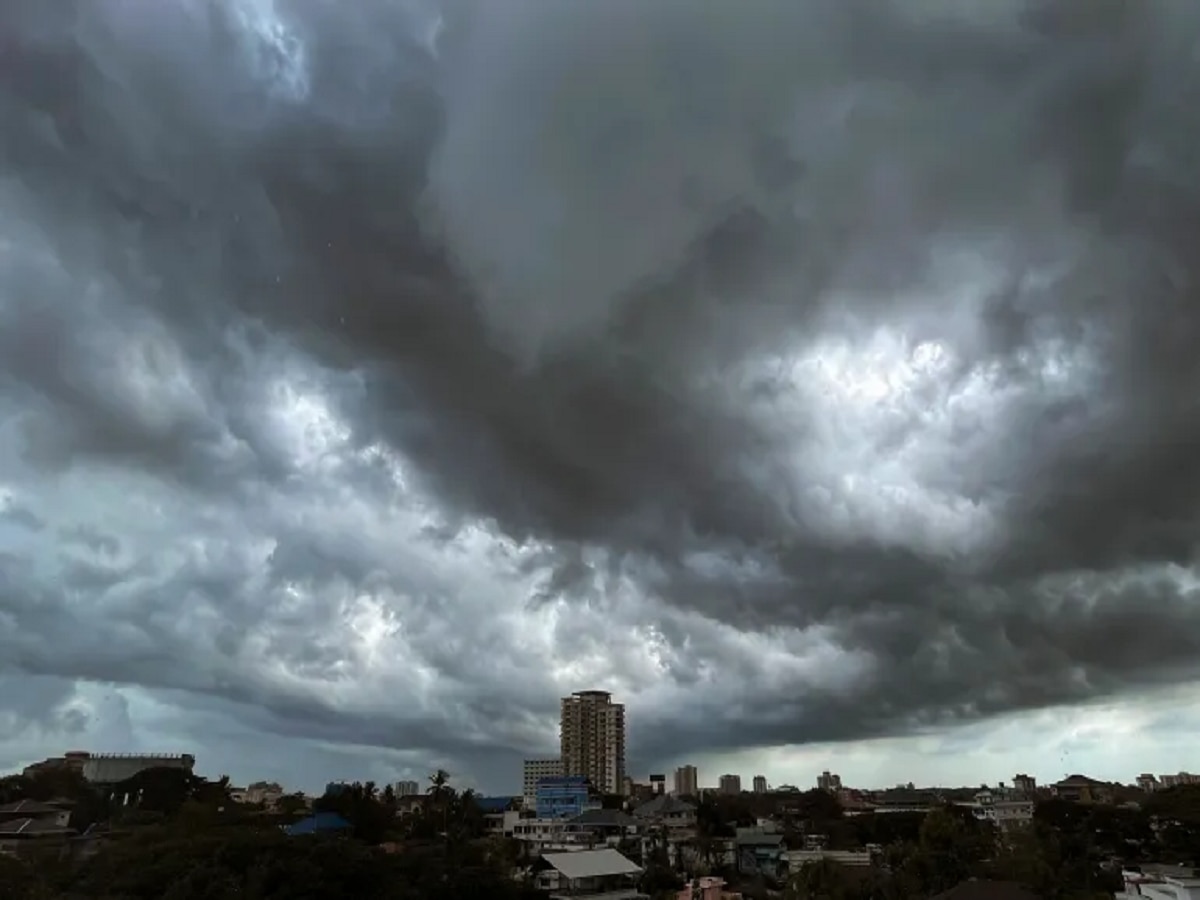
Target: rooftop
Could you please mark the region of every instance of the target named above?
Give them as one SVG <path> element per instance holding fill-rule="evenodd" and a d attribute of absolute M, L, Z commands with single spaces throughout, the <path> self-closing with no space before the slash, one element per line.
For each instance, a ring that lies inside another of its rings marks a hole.
<path fill-rule="evenodd" d="M 18 836 L 23 837 L 54 835 L 67 835 L 74 834 L 74 830 L 44 819 L 23 818 L 0 823 L 0 836 L 5 838 Z"/>
<path fill-rule="evenodd" d="M 564 877 L 570 880 L 620 875 L 638 875 L 644 870 L 614 849 L 597 850 L 543 854 L 542 859 Z"/>
<path fill-rule="evenodd" d="M 696 808 L 693 804 L 688 803 L 670 795 L 662 794 L 635 809 L 633 815 L 644 818 L 666 815 L 694 812 Z"/>
<path fill-rule="evenodd" d="M 963 882 L 951 889 L 935 896 L 932 900 L 1044 900 L 1040 896 L 1030 891 L 1018 883 L 1002 881 L 972 879 Z"/>
<path fill-rule="evenodd" d="M 3 805 L 0 805 L 0 816 L 10 816 L 15 815 L 34 816 L 55 815 L 64 811 L 63 806 L 49 803 L 26 799 Z"/>

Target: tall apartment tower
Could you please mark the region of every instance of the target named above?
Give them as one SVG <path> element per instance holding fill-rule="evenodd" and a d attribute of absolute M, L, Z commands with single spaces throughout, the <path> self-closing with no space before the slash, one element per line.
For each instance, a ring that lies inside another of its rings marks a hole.
<path fill-rule="evenodd" d="M 767 779 L 761 775 L 756 775 L 753 779 L 753 792 L 756 794 L 765 794 L 768 790 L 768 786 Z"/>
<path fill-rule="evenodd" d="M 692 765 L 686 765 L 676 769 L 674 775 L 674 792 L 676 796 L 698 797 L 698 772 L 696 767 Z"/>
<path fill-rule="evenodd" d="M 560 735 L 562 770 L 565 776 L 584 776 L 589 778 L 594 788 L 607 794 L 622 794 L 625 778 L 626 728 L 625 730 L 625 705 L 613 703 L 609 692 L 591 690 L 578 692 L 562 699 Z"/>
<path fill-rule="evenodd" d="M 721 794 L 730 795 L 738 795 L 742 792 L 740 775 L 726 774 L 719 777 L 719 790 Z"/>

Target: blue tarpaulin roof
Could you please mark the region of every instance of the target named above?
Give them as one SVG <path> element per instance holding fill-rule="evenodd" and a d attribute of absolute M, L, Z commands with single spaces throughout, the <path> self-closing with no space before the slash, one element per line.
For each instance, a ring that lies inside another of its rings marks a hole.
<path fill-rule="evenodd" d="M 352 828 L 352 825 L 338 814 L 324 811 L 285 827 L 284 832 L 290 836 L 305 835 L 326 832 L 346 830 Z"/>

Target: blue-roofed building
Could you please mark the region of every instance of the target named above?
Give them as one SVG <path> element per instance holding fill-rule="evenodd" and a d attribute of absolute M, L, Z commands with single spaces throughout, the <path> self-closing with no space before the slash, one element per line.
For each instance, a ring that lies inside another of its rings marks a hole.
<path fill-rule="evenodd" d="M 539 779 L 536 786 L 536 815 L 538 819 L 573 818 L 579 816 L 586 810 L 598 807 L 600 801 L 592 799 L 593 793 L 589 780 L 582 776 L 559 776 Z"/>
<path fill-rule="evenodd" d="M 508 810 L 513 803 L 519 799 L 509 796 L 498 796 L 490 797 L 474 796 L 474 802 L 484 814 L 495 813 L 500 813 Z"/>
<path fill-rule="evenodd" d="M 350 830 L 353 826 L 346 820 L 335 812 L 321 812 L 290 825 L 284 827 L 284 832 L 290 836 L 309 835 L 323 833 L 333 833 Z"/>

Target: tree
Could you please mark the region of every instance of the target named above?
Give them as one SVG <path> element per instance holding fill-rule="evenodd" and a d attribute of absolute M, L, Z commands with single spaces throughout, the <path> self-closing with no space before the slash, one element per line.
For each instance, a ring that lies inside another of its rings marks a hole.
<path fill-rule="evenodd" d="M 845 867 L 830 859 L 822 859 L 817 861 L 806 863 L 790 878 L 784 893 L 785 900 L 852 900 L 857 894 Z"/>

